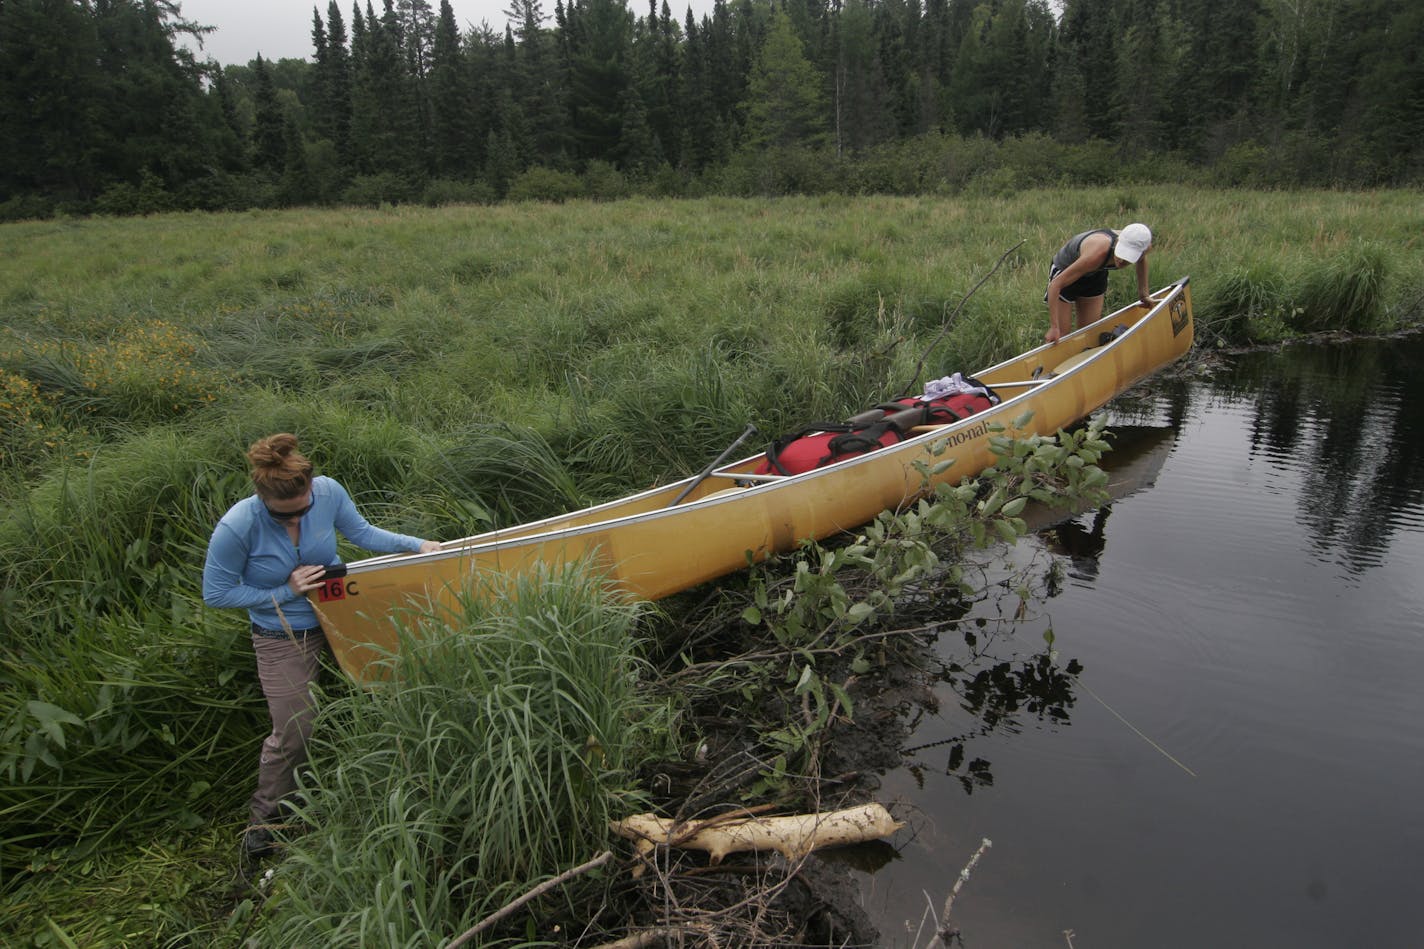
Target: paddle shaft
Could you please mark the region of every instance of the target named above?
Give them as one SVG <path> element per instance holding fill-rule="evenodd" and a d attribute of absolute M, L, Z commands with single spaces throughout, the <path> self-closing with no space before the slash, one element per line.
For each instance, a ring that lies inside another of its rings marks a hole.
<path fill-rule="evenodd" d="M 707 478 L 713 471 L 720 464 L 748 438 L 757 432 L 755 424 L 748 424 L 746 430 L 690 482 L 668 506 L 675 506 L 683 500 L 690 492 Z"/>

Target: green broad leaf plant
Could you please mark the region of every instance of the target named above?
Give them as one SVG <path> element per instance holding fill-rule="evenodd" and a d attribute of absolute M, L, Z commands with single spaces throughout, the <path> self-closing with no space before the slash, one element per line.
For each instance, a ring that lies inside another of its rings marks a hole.
<path fill-rule="evenodd" d="M 898 603 L 929 588 L 966 599 L 978 593 L 964 571 L 966 555 L 1016 543 L 1030 530 L 1023 515 L 1030 504 L 1083 509 L 1107 502 L 1107 474 L 1097 465 L 1110 446 L 1106 437 L 1107 417 L 1099 415 L 1076 428 L 1051 435 L 1023 434 L 1029 414 L 1013 421 L 1013 427 L 993 426 L 990 443 L 996 461 L 977 476 L 954 483 L 931 481 L 950 467 L 943 442 L 932 445 L 927 459 L 915 463 L 924 487 L 919 497 L 901 509 L 884 511 L 858 533 L 837 543 L 807 543 L 792 555 L 755 567 L 741 621 L 758 628 L 777 646 L 758 662 L 737 665 L 743 680 L 739 689 L 748 708 L 782 707 L 792 710 L 760 733 L 771 755 L 759 781 L 749 789 L 748 797 L 784 791 L 812 766 L 830 725 L 855 713 L 849 687 L 852 678 L 871 672 L 885 658 L 885 633 L 894 627 Z M 768 702 L 769 693 L 777 693 L 781 702 Z"/>

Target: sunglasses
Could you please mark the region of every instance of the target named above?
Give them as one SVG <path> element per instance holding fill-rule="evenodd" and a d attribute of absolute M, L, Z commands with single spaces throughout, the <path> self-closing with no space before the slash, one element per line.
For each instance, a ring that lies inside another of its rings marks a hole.
<path fill-rule="evenodd" d="M 309 503 L 305 506 L 297 510 L 291 511 L 277 511 L 263 503 L 270 516 L 279 520 L 289 520 L 299 518 L 310 511 L 313 505 Z"/>

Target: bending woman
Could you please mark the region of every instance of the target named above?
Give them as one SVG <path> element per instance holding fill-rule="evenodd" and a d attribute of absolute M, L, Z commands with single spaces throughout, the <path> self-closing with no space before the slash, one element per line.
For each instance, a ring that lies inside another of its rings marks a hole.
<path fill-rule="evenodd" d="M 1055 255 L 1051 264 L 1045 300 L 1049 305 L 1050 327 L 1044 338 L 1050 344 L 1073 330 L 1072 321 L 1075 313 L 1078 329 L 1101 319 L 1109 271 L 1135 264 L 1139 301 L 1144 305 L 1151 306 L 1147 256 L 1152 243 L 1152 233 L 1146 225 L 1134 222 L 1119 231 L 1105 228 L 1080 233 L 1071 238 Z"/>
<path fill-rule="evenodd" d="M 257 788 L 249 803 L 249 823 L 243 838 L 243 854 L 253 859 L 268 855 L 274 846 L 270 823 L 277 818 L 281 802 L 296 788 L 296 769 L 305 763 L 314 710 L 311 692 L 327 642 L 306 593 L 318 587 L 326 565 L 338 563 L 336 531 L 361 548 L 380 553 L 437 551 L 438 543 L 375 528 L 361 516 L 345 489 L 331 478 L 313 475 L 313 466 L 299 450 L 296 435 L 282 433 L 258 440 L 247 451 L 255 493 L 233 505 L 219 521 L 210 540 L 203 575 L 203 599 L 209 606 L 247 609 L 259 676 L 273 726 L 260 751 Z"/>

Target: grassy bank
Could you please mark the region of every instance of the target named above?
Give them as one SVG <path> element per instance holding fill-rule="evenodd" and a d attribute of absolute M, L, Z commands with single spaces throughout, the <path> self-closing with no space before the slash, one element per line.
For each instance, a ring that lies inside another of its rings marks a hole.
<path fill-rule="evenodd" d="M 769 415 L 831 408 L 875 385 L 900 352 L 866 363 L 875 342 L 930 334 L 1007 249 L 1024 242 L 961 315 L 939 355 L 956 366 L 975 366 L 1036 341 L 1045 319 L 1041 299 L 1047 259 L 1067 235 L 1090 225 L 1145 220 L 1155 229 L 1154 285 L 1191 273 L 1207 334 L 1266 339 L 1329 327 L 1375 329 L 1412 315 L 1423 281 L 1416 193 L 1262 193 L 1155 188 L 1029 192 L 1006 199 L 817 198 L 770 202 L 727 200 L 163 216 L 5 225 L 8 258 L 0 262 L 0 303 L 8 330 L 0 339 L 0 368 L 72 398 L 97 427 L 157 422 L 210 405 L 246 410 L 253 389 L 319 395 L 341 406 L 375 406 L 395 421 L 422 431 L 448 430 L 472 419 L 513 421 L 546 431 L 643 422 L 638 406 L 649 383 L 701 388 L 713 407 Z M 1119 274 L 1109 292 L 1125 300 L 1128 278 Z M 767 366 L 761 374 L 737 367 L 740 356 Z"/>
<path fill-rule="evenodd" d="M 241 930 L 204 917 L 222 902 L 258 741 L 266 725 L 240 615 L 203 609 L 196 590 L 208 533 L 223 509 L 247 491 L 241 451 L 260 434 L 296 430 L 321 470 L 342 480 L 376 524 L 441 539 L 547 514 L 699 469 L 751 421 L 768 432 L 843 413 L 904 389 L 932 340 L 927 374 L 973 369 L 1037 343 L 1047 325 L 1042 295 L 1048 257 L 1067 236 L 1088 226 L 1144 220 L 1157 232 L 1153 285 L 1191 274 L 1204 346 L 1329 329 L 1384 330 L 1418 318 L 1424 275 L 1417 193 L 1266 193 L 1150 189 L 1023 193 L 1009 198 L 726 200 L 159 216 L 124 220 L 62 220 L 0 227 L 0 450 L 0 856 L 5 878 L 0 942 L 120 944 L 135 930 L 155 944 Z M 604 715 L 599 748 L 617 749 L 616 781 L 590 788 L 592 810 L 632 793 L 628 773 L 669 734 L 667 722 L 617 738 L 609 722 L 647 719 L 634 690 Z M 425 707 L 334 706 L 335 722 L 369 731 L 327 729 L 333 743 L 410 742 L 379 723 L 429 721 Z M 375 822 L 356 827 L 313 813 L 333 842 L 386 828 L 359 770 L 345 773 L 353 812 Z M 467 803 L 452 793 L 417 834 L 385 841 L 424 855 L 439 850 Z M 565 607 L 616 641 L 631 627 L 620 608 L 579 597 Z M 552 832 L 532 877 L 552 872 L 579 849 Z M 290 905 L 345 885 L 307 866 Z M 568 643 L 573 679 L 608 683 L 607 672 Z M 962 297 L 1019 241 L 1020 245 L 938 338 Z M 491 882 L 461 870 L 450 874 L 452 893 Z M 1129 300 L 1130 276 L 1112 279 L 1109 306 Z M 458 677 L 431 690 L 472 688 Z M 486 683 L 506 696 L 520 683 Z"/>

